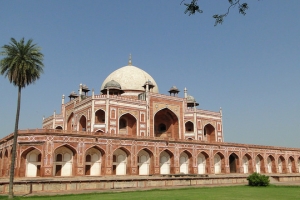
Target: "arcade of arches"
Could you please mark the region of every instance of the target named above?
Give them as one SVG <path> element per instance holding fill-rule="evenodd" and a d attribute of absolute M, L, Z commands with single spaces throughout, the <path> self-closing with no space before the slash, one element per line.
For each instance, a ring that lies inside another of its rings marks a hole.
<path fill-rule="evenodd" d="M 282 155 L 278 156 L 270 155 L 264 157 L 259 154 L 247 153 L 242 154 L 238 152 L 225 153 L 220 151 L 210 154 L 206 151 L 200 151 L 196 154 L 192 153 L 194 149 L 178 151 L 173 148 L 166 148 L 158 152 L 151 148 L 145 148 L 136 146 L 137 152 L 133 154 L 130 150 L 124 146 L 120 146 L 108 153 L 106 148 L 96 145 L 86 148 L 86 150 L 81 149 L 79 154 L 78 149 L 68 145 L 62 145 L 55 148 L 50 158 L 49 154 L 45 154 L 37 148 L 32 147 L 26 148 L 22 151 L 19 166 L 16 171 L 16 175 L 21 177 L 56 176 L 76 176 L 80 175 L 85 176 L 122 175 L 140 175 L 163 174 L 216 174 L 239 173 L 251 173 L 255 172 L 262 173 L 299 173 L 300 165 L 300 157 L 290 156 L 286 157 Z M 9 167 L 5 164 L 9 162 L 11 152 L 7 149 L 0 152 L 0 168 L 1 176 L 8 176 L 9 172 Z"/>

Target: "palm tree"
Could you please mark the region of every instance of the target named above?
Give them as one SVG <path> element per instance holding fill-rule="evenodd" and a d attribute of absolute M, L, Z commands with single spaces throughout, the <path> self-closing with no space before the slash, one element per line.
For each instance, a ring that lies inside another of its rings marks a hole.
<path fill-rule="evenodd" d="M 5 57 L 0 61 L 0 73 L 9 79 L 9 82 L 18 87 L 18 93 L 17 108 L 15 124 L 13 141 L 13 145 L 10 170 L 9 197 L 11 200 L 13 197 L 13 190 L 14 170 L 16 154 L 16 150 L 18 131 L 18 127 L 20 111 L 21 93 L 21 89 L 34 82 L 40 78 L 40 74 L 43 73 L 43 55 L 40 51 L 40 47 L 36 46 L 36 44 L 32 44 L 32 40 L 31 39 L 25 42 L 23 37 L 18 43 L 13 37 L 8 45 L 4 45 L 0 54 Z"/>

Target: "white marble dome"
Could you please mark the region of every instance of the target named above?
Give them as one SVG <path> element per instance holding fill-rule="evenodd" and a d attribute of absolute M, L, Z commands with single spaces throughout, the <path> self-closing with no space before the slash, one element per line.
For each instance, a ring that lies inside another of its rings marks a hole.
<path fill-rule="evenodd" d="M 101 90 L 103 90 L 107 82 L 113 80 L 119 83 L 123 91 L 126 92 L 126 90 L 131 91 L 144 91 L 143 85 L 144 85 L 146 81 L 151 81 L 155 86 L 152 91 L 152 92 L 156 93 L 160 93 L 157 85 L 155 81 L 148 73 L 141 69 L 137 67 L 130 65 L 129 66 L 125 66 L 116 70 L 109 75 L 104 81 L 101 86 Z"/>

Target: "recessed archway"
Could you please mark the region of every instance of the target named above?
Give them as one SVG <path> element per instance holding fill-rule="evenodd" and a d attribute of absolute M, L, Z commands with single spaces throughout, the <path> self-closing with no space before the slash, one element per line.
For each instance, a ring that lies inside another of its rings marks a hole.
<path fill-rule="evenodd" d="M 267 158 L 267 173 L 274 173 L 275 167 L 275 160 L 273 156 L 271 155 L 270 154 Z"/>
<path fill-rule="evenodd" d="M 136 118 L 132 115 L 128 113 L 123 115 L 122 115 L 119 120 L 119 134 L 127 135 L 132 136 L 136 136 L 137 134 L 137 122 Z"/>
<path fill-rule="evenodd" d="M 72 112 L 68 118 L 67 123 L 67 130 L 69 131 L 73 131 L 74 130 L 73 125 L 74 127 L 74 115 Z"/>
<path fill-rule="evenodd" d="M 96 126 L 98 124 L 104 124 L 105 122 L 105 111 L 104 111 L 100 109 L 101 110 L 97 110 L 95 113 L 95 122 Z"/>
<path fill-rule="evenodd" d="M 54 169 L 53 168 L 54 176 L 72 176 L 73 174 L 73 161 L 76 153 L 72 152 L 76 150 L 72 150 L 67 146 L 66 145 L 58 148 L 54 151 L 54 161 L 53 165 Z"/>
<path fill-rule="evenodd" d="M 263 157 L 259 154 L 258 154 L 255 159 L 255 172 L 260 173 L 264 173 L 265 169 L 264 171 L 264 161 Z"/>
<path fill-rule="evenodd" d="M 161 152 L 160 157 L 160 174 L 168 174 L 172 173 L 172 170 L 171 170 L 173 163 L 173 155 L 170 151 L 164 150 L 166 151 Z"/>
<path fill-rule="evenodd" d="M 185 131 L 186 133 L 190 132 L 194 132 L 194 124 L 190 121 L 189 121 L 185 123 Z"/>
<path fill-rule="evenodd" d="M 279 156 L 278 159 L 278 173 L 285 173 L 286 171 L 286 167 L 285 160 L 283 156 Z"/>
<path fill-rule="evenodd" d="M 238 156 L 234 153 L 232 153 L 229 157 L 229 163 L 230 173 L 238 173 L 239 165 L 239 160 Z"/>
<path fill-rule="evenodd" d="M 220 153 L 216 153 L 214 157 L 214 173 L 216 174 L 225 173 L 225 169 L 224 167 L 225 165 L 224 160 L 224 156 Z"/>
<path fill-rule="evenodd" d="M 288 173 L 295 173 L 296 171 L 295 160 L 291 155 L 288 159 L 288 168 L 287 166 Z"/>
<path fill-rule="evenodd" d="M 208 173 L 208 170 L 207 170 L 209 167 L 210 166 L 209 161 L 209 157 L 207 153 L 203 152 L 202 152 L 198 154 L 197 159 L 198 174 L 204 174 Z"/>
<path fill-rule="evenodd" d="M 180 173 L 187 174 L 189 174 L 192 170 L 192 159 L 191 161 L 192 155 L 187 151 L 185 151 L 180 154 L 179 159 Z"/>
<path fill-rule="evenodd" d="M 138 170 L 138 174 L 141 175 L 150 175 L 148 174 L 152 173 L 153 163 L 153 156 L 152 152 L 147 149 L 143 149 L 139 151 L 137 156 Z"/>
<path fill-rule="evenodd" d="M 82 115 L 79 121 L 79 131 L 86 131 L 86 127 L 87 121 L 85 116 L 83 115 Z"/>
<path fill-rule="evenodd" d="M 94 147 L 89 149 L 88 149 L 85 154 L 85 175 L 96 176 L 97 176 L 101 175 L 102 155 L 102 154 L 99 149 L 98 149 Z"/>
<path fill-rule="evenodd" d="M 206 140 L 208 142 L 216 142 L 216 138 L 215 129 L 211 124 L 208 124 L 204 126 L 204 140 Z"/>
<path fill-rule="evenodd" d="M 113 154 L 113 174 L 118 175 L 126 175 L 127 173 L 128 154 L 122 149 L 120 148 L 118 149 L 116 149 Z"/>
<path fill-rule="evenodd" d="M 243 173 L 248 174 L 246 173 L 251 173 L 253 172 L 252 165 L 252 159 L 250 155 L 246 154 L 245 154 L 242 159 L 242 161 Z"/>
<path fill-rule="evenodd" d="M 168 138 L 173 138 L 178 139 L 179 137 L 179 132 L 178 119 L 177 117 L 170 109 L 166 108 L 157 112 L 154 117 L 154 135 L 155 137 Z"/>

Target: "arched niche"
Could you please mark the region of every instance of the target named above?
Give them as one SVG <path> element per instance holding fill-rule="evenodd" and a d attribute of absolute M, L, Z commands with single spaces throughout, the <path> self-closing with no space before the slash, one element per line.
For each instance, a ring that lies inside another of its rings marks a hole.
<path fill-rule="evenodd" d="M 166 108 L 157 112 L 154 117 L 154 136 L 156 137 L 167 138 L 171 138 L 178 139 L 179 137 L 179 124 L 177 116 L 170 110 L 170 109 Z"/>
<path fill-rule="evenodd" d="M 119 120 L 119 134 L 132 136 L 136 136 L 137 134 L 137 121 L 135 117 L 129 113 L 122 115 Z"/>
<path fill-rule="evenodd" d="M 211 124 L 208 124 L 204 126 L 203 130 L 204 136 L 204 140 L 206 140 L 208 142 L 216 142 L 216 138 L 215 129 Z"/>

